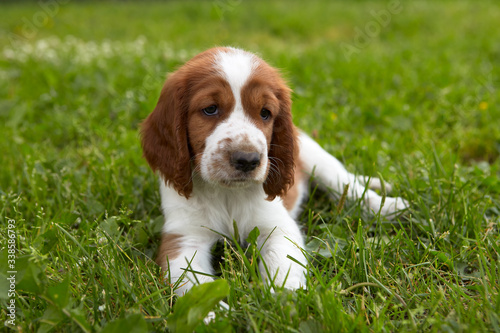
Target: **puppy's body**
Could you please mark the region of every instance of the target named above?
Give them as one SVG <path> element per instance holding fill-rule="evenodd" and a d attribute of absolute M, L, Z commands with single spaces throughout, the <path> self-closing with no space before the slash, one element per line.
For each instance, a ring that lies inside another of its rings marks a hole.
<path fill-rule="evenodd" d="M 217 48 L 206 51 L 192 59 L 171 76 L 165 84 L 157 106 L 142 126 L 142 143 L 145 157 L 153 169 L 159 172 L 162 207 L 165 216 L 164 235 L 157 260 L 173 283 L 183 278 L 176 293 L 182 294 L 195 283 L 210 281 L 210 277 L 194 272 L 212 273 L 210 248 L 222 235 L 234 235 L 233 220 L 237 223 L 240 239 L 246 239 L 250 231 L 258 226 L 260 233 L 258 241 L 262 248 L 261 272 L 264 278 L 273 280 L 275 284 L 293 289 L 305 284 L 305 258 L 302 252 L 303 238 L 295 220 L 300 211 L 300 204 L 307 195 L 307 180 L 313 172 L 322 187 L 341 193 L 345 184 L 349 184 L 349 197 L 355 199 L 363 197 L 367 208 L 387 216 L 406 207 L 404 200 L 397 198 L 386 198 L 385 205 L 381 208 L 382 198 L 372 191 L 365 188 L 359 179 L 345 170 L 342 164 L 306 135 L 298 131 L 292 123 L 290 91 L 276 70 L 251 53 L 231 48 Z"/>

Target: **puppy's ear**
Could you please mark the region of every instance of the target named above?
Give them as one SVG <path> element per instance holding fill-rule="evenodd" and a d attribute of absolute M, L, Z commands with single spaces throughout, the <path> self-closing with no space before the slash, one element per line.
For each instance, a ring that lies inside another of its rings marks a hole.
<path fill-rule="evenodd" d="M 274 122 L 273 132 L 272 137 L 269 154 L 270 161 L 278 172 L 270 172 L 267 179 L 264 184 L 264 190 L 268 196 L 267 200 L 271 200 L 278 196 L 284 196 L 290 187 L 293 185 L 295 164 L 294 158 L 298 155 L 298 145 L 297 132 L 292 122 L 290 89 L 281 81 L 278 90 L 276 94 L 280 102 L 280 111 Z"/>
<path fill-rule="evenodd" d="M 153 170 L 158 172 L 167 185 L 171 185 L 179 194 L 188 198 L 192 191 L 190 156 L 187 135 L 187 107 L 182 97 L 185 96 L 184 85 L 181 73 L 177 72 L 171 75 L 164 84 L 162 91 L 157 104 L 154 110 L 141 125 L 141 140 L 143 151 L 143 155 Z"/>

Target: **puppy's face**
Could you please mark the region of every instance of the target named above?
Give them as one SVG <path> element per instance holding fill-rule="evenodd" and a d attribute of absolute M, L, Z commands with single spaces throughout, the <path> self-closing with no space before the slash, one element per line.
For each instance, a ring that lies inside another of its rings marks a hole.
<path fill-rule="evenodd" d="M 293 153 L 296 148 L 294 127 L 291 122 L 290 105 L 290 92 L 276 70 L 254 55 L 240 50 L 229 48 L 215 48 L 207 51 L 195 57 L 169 77 L 165 85 L 156 109 L 143 124 L 142 131 L 144 154 L 153 169 L 160 171 L 167 183 L 171 183 L 182 194 L 188 196 L 193 186 L 189 184 L 192 172 L 198 173 L 205 182 L 227 187 L 242 187 L 261 182 L 270 198 L 284 193 L 293 180 Z M 151 130 L 159 132 L 160 137 L 150 138 Z M 158 151 L 158 146 L 166 147 L 164 152 Z M 182 173 L 187 176 L 182 180 L 178 175 Z"/>
<path fill-rule="evenodd" d="M 269 151 L 272 139 L 274 120 L 280 113 L 280 102 L 272 88 L 272 82 L 265 82 L 270 73 L 260 66 L 257 58 L 249 53 L 229 51 L 231 52 L 220 52 L 214 56 L 215 74 L 204 78 L 195 89 L 189 104 L 188 135 L 194 155 L 195 170 L 198 170 L 205 181 L 229 187 L 239 187 L 254 183 L 262 183 L 266 180 L 269 170 Z"/>

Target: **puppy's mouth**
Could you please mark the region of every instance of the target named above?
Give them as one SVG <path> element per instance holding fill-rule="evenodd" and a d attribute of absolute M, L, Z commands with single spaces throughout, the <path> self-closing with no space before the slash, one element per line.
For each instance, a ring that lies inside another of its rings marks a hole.
<path fill-rule="evenodd" d="M 236 178 L 219 180 L 219 184 L 224 187 L 231 188 L 242 188 L 247 187 L 254 184 L 260 184 L 261 182 L 250 177 L 242 178 Z"/>

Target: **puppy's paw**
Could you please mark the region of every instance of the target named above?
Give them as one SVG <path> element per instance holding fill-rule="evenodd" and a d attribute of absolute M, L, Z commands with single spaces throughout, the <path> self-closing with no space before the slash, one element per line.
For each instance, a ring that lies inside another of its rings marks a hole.
<path fill-rule="evenodd" d="M 210 311 L 206 317 L 203 319 L 204 323 L 208 325 L 211 321 L 215 321 L 216 317 L 216 315 L 214 311 Z M 223 309 L 227 311 L 229 310 L 229 305 L 226 303 L 222 301 L 220 301 L 218 306 Z"/>
<path fill-rule="evenodd" d="M 203 320 L 206 325 L 208 325 L 210 322 L 215 320 L 216 316 L 214 311 L 210 311 L 208 314 Z"/>
<path fill-rule="evenodd" d="M 384 181 L 382 184 L 382 182 L 379 178 L 375 177 L 359 176 L 357 176 L 358 181 L 362 184 L 367 186 L 369 189 L 376 190 L 382 190 L 383 187 L 385 187 L 385 192 L 389 194 L 392 190 L 392 185 L 389 183 Z"/>
<path fill-rule="evenodd" d="M 385 200 L 384 204 L 380 211 L 381 215 L 388 219 L 393 219 L 397 217 L 400 213 L 409 208 L 409 202 L 404 199 L 400 197 L 386 197 Z"/>
<path fill-rule="evenodd" d="M 284 288 L 291 290 L 295 290 L 305 288 L 306 284 L 305 278 L 301 276 L 297 276 L 293 277 L 289 276 L 284 285 Z"/>

